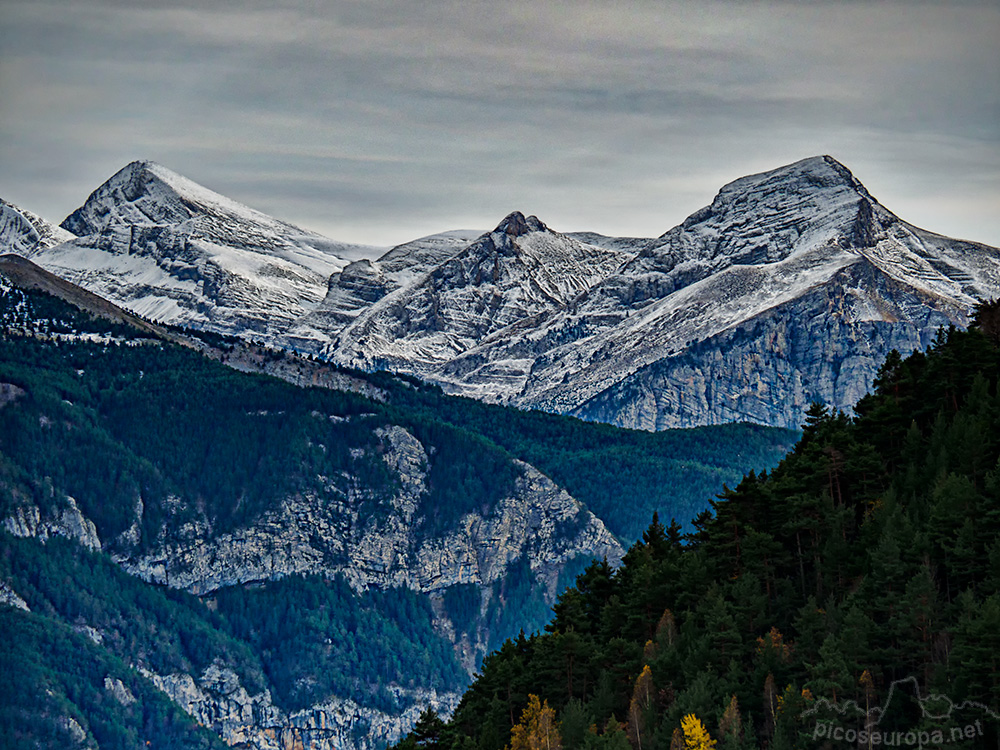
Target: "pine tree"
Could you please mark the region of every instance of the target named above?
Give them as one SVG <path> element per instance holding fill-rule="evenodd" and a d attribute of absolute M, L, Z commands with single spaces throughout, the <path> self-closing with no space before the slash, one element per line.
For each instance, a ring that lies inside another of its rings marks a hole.
<path fill-rule="evenodd" d="M 720 721 L 719 730 L 719 735 L 724 747 L 727 750 L 738 750 L 740 746 L 743 732 L 742 725 L 742 719 L 736 695 L 732 695 L 725 711 Z"/>
<path fill-rule="evenodd" d="M 612 715 L 607 724 L 604 732 L 601 736 L 602 744 L 602 750 L 631 750 L 624 726 Z"/>
<path fill-rule="evenodd" d="M 581 701 L 574 698 L 569 701 L 561 712 L 559 726 L 564 748 L 568 750 L 578 750 L 583 747 L 589 728 L 594 722 Z"/>
<path fill-rule="evenodd" d="M 973 319 L 973 325 L 995 346 L 1000 346 L 1000 299 L 988 301 L 983 301 L 977 304 Z"/>
<path fill-rule="evenodd" d="M 979 603 L 970 592 L 966 592 L 958 599 L 962 612 L 950 661 L 951 670 L 958 693 L 954 698 L 961 700 L 974 700 L 988 705 L 995 711 L 1000 710 L 1000 595 L 994 595 Z"/>
<path fill-rule="evenodd" d="M 429 707 L 422 713 L 413 729 L 413 735 L 416 747 L 422 750 L 439 750 L 442 734 L 447 726 L 434 709 Z"/>
<path fill-rule="evenodd" d="M 809 666 L 811 678 L 807 684 L 812 693 L 821 697 L 827 697 L 835 703 L 853 694 L 854 680 L 846 661 L 843 656 L 843 644 L 836 634 L 830 634 L 825 640 L 820 649 L 818 663 Z"/>

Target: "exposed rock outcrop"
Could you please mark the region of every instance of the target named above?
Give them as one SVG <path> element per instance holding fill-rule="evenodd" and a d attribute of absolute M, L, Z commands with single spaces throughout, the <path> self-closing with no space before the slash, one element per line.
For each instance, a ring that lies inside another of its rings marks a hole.
<path fill-rule="evenodd" d="M 72 497 L 66 496 L 62 507 L 43 514 L 36 505 L 19 505 L 3 520 L 2 525 L 5 530 L 17 537 L 34 537 L 44 541 L 54 535 L 74 539 L 90 549 L 100 550 L 102 546 L 94 523 L 83 515 Z"/>
<path fill-rule="evenodd" d="M 24 611 L 30 611 L 28 604 L 10 586 L 6 581 L 0 581 L 0 605 L 4 605 L 11 606 Z"/>
<path fill-rule="evenodd" d="M 818 286 L 810 292 L 643 367 L 573 410 L 573 415 L 633 428 L 659 430 L 699 423 L 718 424 L 744 420 L 796 429 L 803 424 L 809 405 L 816 400 L 847 410 L 872 388 L 874 376 L 892 349 L 905 354 L 928 347 L 942 327 L 968 324 L 967 311 L 952 300 L 904 285 L 861 259 L 839 271 L 829 283 Z"/>
<path fill-rule="evenodd" d="M 408 732 L 424 709 L 430 707 L 442 715 L 449 715 L 458 703 L 460 694 L 390 688 L 399 702 L 406 706 L 399 714 L 392 714 L 362 706 L 353 701 L 333 698 L 303 710 L 287 712 L 274 704 L 268 691 L 251 695 L 234 672 L 223 665 L 213 663 L 197 679 L 186 673 L 159 675 L 144 669 L 139 670 L 197 721 L 213 730 L 229 745 L 248 750 L 286 750 L 293 747 L 314 750 L 342 750 L 349 747 L 358 750 L 378 750 L 395 741 Z"/>
<path fill-rule="evenodd" d="M 207 519 L 191 521 L 163 536 L 154 551 L 134 557 L 122 555 L 117 559 L 128 571 L 148 581 L 203 594 L 224 586 L 282 578 L 294 574 L 342 575 L 357 591 L 403 586 L 426 593 L 460 583 L 489 584 L 503 576 L 511 562 L 525 556 L 538 579 L 552 585 L 566 561 L 581 555 L 619 559 L 623 548 L 599 519 L 530 465 L 520 463 L 514 492 L 483 512 L 465 514 L 452 527 L 430 534 L 421 527 L 420 502 L 426 491 L 427 454 L 423 444 L 400 426 L 390 426 L 380 431 L 384 461 L 398 478 L 400 490 L 390 497 L 378 500 L 384 510 L 361 517 L 358 507 L 372 499 L 351 489 L 337 502 L 311 494 L 291 495 L 248 527 L 213 535 Z"/>

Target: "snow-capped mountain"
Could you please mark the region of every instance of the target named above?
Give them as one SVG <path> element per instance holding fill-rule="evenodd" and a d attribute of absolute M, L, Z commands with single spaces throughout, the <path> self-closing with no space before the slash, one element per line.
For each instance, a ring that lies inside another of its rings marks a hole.
<path fill-rule="evenodd" d="M 268 337 L 285 330 L 291 322 L 303 316 L 325 297 L 329 277 L 348 264 L 338 253 L 358 250 L 273 218 L 209 190 L 157 164 L 144 161 L 129 164 L 103 184 L 61 225 L 78 238 L 28 254 L 45 268 L 138 313 L 158 321 Z"/>
<path fill-rule="evenodd" d="M 723 187 L 710 204 L 658 238 L 614 238 L 586 232 L 559 234 L 534 217 L 512 212 L 491 233 L 445 232 L 395 247 L 376 260 L 342 261 L 375 250 L 340 245 L 247 208 L 148 161 L 132 163 L 99 188 L 63 225 L 81 236 L 67 241 L 50 225 L 4 204 L 3 246 L 31 257 L 47 269 L 146 317 L 255 338 L 325 355 L 335 362 L 368 369 L 389 368 L 437 382 L 450 392 L 639 428 L 656 429 L 743 420 L 796 428 L 813 399 L 846 409 L 867 390 L 889 350 L 926 348 L 941 325 L 966 325 L 975 301 L 1000 295 L 1000 251 L 984 245 L 945 238 L 904 222 L 883 207 L 847 169 L 831 157 L 813 157 L 769 172 L 743 177 Z"/>
<path fill-rule="evenodd" d="M 486 233 L 454 257 L 369 307 L 344 329 L 325 352 L 333 361 L 358 367 L 411 369 L 421 374 L 431 372 L 515 324 L 561 310 L 573 300 L 616 269 L 631 256 L 621 251 L 585 244 L 549 229 L 535 217 L 515 212 L 506 217 L 492 232 Z"/>
<path fill-rule="evenodd" d="M 650 429 L 744 420 L 796 427 L 813 399 L 847 409 L 870 387 L 876 371 L 892 348 L 907 352 L 927 346 L 940 326 L 965 325 L 974 301 L 1000 294 L 1000 250 L 946 238 L 909 226 L 880 205 L 844 166 L 829 157 L 815 157 L 766 173 L 743 178 L 724 187 L 712 203 L 643 248 L 635 258 L 562 310 L 504 332 L 448 363 L 437 376 L 453 390 L 472 395 L 485 392 L 497 400 L 633 427 Z M 522 373 L 501 379 L 497 373 Z"/>
<path fill-rule="evenodd" d="M 360 313 L 391 292 L 409 285 L 442 263 L 459 253 L 480 236 L 481 232 L 469 230 L 455 230 L 425 237 L 394 247 L 375 261 L 365 258 L 350 263 L 342 271 L 331 276 L 326 297 L 315 309 L 296 323 L 285 337 L 298 348 L 305 350 L 317 350 L 328 346 L 332 334 L 355 319 Z"/>
<path fill-rule="evenodd" d="M 26 256 L 38 251 L 60 244 L 73 238 L 73 234 L 20 207 L 0 199 L 0 247 L 4 251 Z"/>

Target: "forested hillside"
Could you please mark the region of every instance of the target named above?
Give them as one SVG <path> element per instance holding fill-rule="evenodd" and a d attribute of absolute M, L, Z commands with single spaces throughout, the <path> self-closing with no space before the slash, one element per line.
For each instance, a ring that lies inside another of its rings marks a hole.
<path fill-rule="evenodd" d="M 875 392 L 857 403 L 855 418 L 814 405 L 800 442 L 771 473 L 750 473 L 695 520 L 691 534 L 655 518 L 618 569 L 596 561 L 561 595 L 545 632 L 511 639 L 490 656 L 448 723 L 428 711 L 399 750 L 578 748 L 768 748 L 908 746 L 1000 748 L 1000 424 L 998 304 L 979 308 L 976 329 L 943 332 L 928 353 L 890 357 L 880 371 Z"/>
<path fill-rule="evenodd" d="M 490 405 L 471 399 L 443 395 L 437 387 L 401 388 L 397 385 L 387 389 L 392 402 L 427 418 L 441 420 L 482 436 L 543 471 L 596 513 L 626 544 L 640 537 L 653 512 L 681 519 L 685 525 L 706 507 L 708 501 L 725 482 L 735 482 L 747 467 L 773 467 L 799 436 L 793 431 L 745 423 L 656 432 L 628 430 L 539 411 L 527 411 Z"/>
<path fill-rule="evenodd" d="M 437 389 L 388 374 L 344 373 L 377 395 L 295 386 L 273 377 L 234 371 L 194 350 L 207 347 L 219 357 L 231 342 L 207 335 L 189 349 L 166 341 L 153 329 L 91 316 L 42 291 L 23 288 L 0 276 L 0 634 L 6 645 L 0 663 L 3 681 L 20 689 L 0 700 L 0 746 L 133 747 L 212 746 L 217 741 L 141 676 L 183 678 L 233 680 L 249 696 L 270 696 L 259 714 L 289 716 L 333 698 L 396 718 L 434 691 L 453 694 L 468 684 L 467 665 L 523 626 L 542 627 L 552 602 L 525 556 L 511 562 L 504 577 L 488 585 L 465 583 L 449 586 L 434 597 L 405 588 L 359 591 L 341 576 L 293 575 L 222 587 L 201 598 L 129 577 L 118 564 L 175 543 L 199 548 L 202 539 L 225 537 L 258 523 L 288 496 L 315 497 L 322 507 L 338 507 L 352 491 L 358 498 L 355 528 L 388 515 L 401 484 L 383 459 L 385 428 L 399 427 L 428 447 L 425 490 L 413 511 L 418 533 L 432 535 L 504 498 L 521 476 L 514 457 L 533 464 L 592 507 L 623 540 L 636 537 L 653 509 L 683 517 L 704 507 L 714 487 L 752 466 L 773 465 L 790 441 L 790 432 L 748 425 L 648 435 L 555 416 L 514 411 L 445 396 Z M 588 560 L 567 562 L 559 589 L 570 583 Z M 372 726 L 359 719 L 351 730 L 364 742 Z M 290 354 L 264 351 L 263 359 L 291 361 Z"/>

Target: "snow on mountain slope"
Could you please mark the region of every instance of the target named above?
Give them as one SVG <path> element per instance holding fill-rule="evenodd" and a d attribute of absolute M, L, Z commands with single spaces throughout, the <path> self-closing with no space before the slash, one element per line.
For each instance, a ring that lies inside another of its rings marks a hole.
<path fill-rule="evenodd" d="M 329 277 L 347 264 L 336 251 L 357 250 L 265 215 L 207 189 L 153 162 L 132 162 L 94 191 L 85 203 L 62 223 L 64 228 L 80 236 L 55 247 L 32 251 L 32 259 L 51 271 L 140 314 L 163 322 L 192 325 L 227 333 L 253 334 L 272 339 L 318 304 L 325 296 Z"/>
<path fill-rule="evenodd" d="M 378 265 L 382 272 L 397 288 L 409 285 L 442 263 L 452 258 L 484 234 L 481 230 L 453 230 L 421 238 L 395 247 L 378 259 Z"/>
<path fill-rule="evenodd" d="M 742 420 L 797 427 L 812 399 L 845 409 L 867 388 L 888 351 L 925 347 L 941 325 L 965 326 L 975 301 L 1000 295 L 1000 250 L 936 235 L 903 222 L 878 203 L 846 167 L 825 155 L 735 180 L 721 189 L 710 204 L 658 238 L 613 238 L 592 233 L 558 234 L 535 218 L 512 212 L 492 233 L 448 232 L 395 247 L 376 260 L 345 261 L 330 252 L 334 243 L 231 201 L 150 162 L 134 162 L 101 186 L 63 225 L 85 236 L 58 243 L 57 230 L 2 204 L 3 240 L 48 269 L 131 310 L 165 322 L 184 323 L 323 354 L 336 363 L 369 369 L 390 368 L 433 380 L 448 390 L 489 400 L 650 429 Z M 339 245 L 346 256 L 373 255 L 372 250 Z"/>
<path fill-rule="evenodd" d="M 467 248 L 407 286 L 385 295 L 337 335 L 327 352 L 335 362 L 364 367 L 399 367 L 419 373 L 444 364 L 471 348 L 490 335 L 531 317 L 560 310 L 631 257 L 622 251 L 588 245 L 552 231 L 535 217 L 515 212 L 506 217 L 495 230 L 480 237 Z"/>
<path fill-rule="evenodd" d="M 0 247 L 4 251 L 26 256 L 38 250 L 47 248 L 72 239 L 73 235 L 69 232 L 20 207 L 0 199 Z"/>
<path fill-rule="evenodd" d="M 724 186 L 712 202 L 660 237 L 648 240 L 603 238 L 605 245 L 637 248 L 636 256 L 564 310 L 532 323 L 532 329 L 489 339 L 444 368 L 439 377 L 455 390 L 470 394 L 483 391 L 495 400 L 554 408 L 608 386 L 597 377 L 580 382 L 573 374 L 590 366 L 609 377 L 622 377 L 667 350 L 680 350 L 695 337 L 683 327 L 669 327 L 662 345 L 653 346 L 649 331 L 639 329 L 648 323 L 647 316 L 631 319 L 644 308 L 731 267 L 774 263 L 831 242 L 848 247 L 861 240 L 864 205 L 871 197 L 847 169 L 829 157 L 814 157 L 770 172 L 744 177 Z M 736 295 L 738 309 L 720 307 L 711 318 L 732 323 L 754 313 L 755 302 Z M 711 296 L 725 291 L 706 286 L 709 310 L 717 303 Z M 551 389 L 567 395 L 548 399 L 533 395 Z M 517 364 L 531 360 L 532 383 Z M 613 353 L 614 364 L 603 362 Z M 730 317 L 720 315 L 723 308 Z"/>
<path fill-rule="evenodd" d="M 766 173 L 743 177 L 723 187 L 710 205 L 692 214 L 682 223 L 651 242 L 630 263 L 593 290 L 580 310 L 590 312 L 618 312 L 622 315 L 731 266 L 775 263 L 800 251 L 820 246 L 835 238 L 838 243 L 846 247 L 865 244 L 863 224 L 865 206 L 872 200 L 862 185 L 841 165 L 829 157 L 815 157 Z"/>
<path fill-rule="evenodd" d="M 329 343 L 334 334 L 357 317 L 360 313 L 391 292 L 413 283 L 437 266 L 455 256 L 483 233 L 471 230 L 455 230 L 429 236 L 394 247 L 375 261 L 363 259 L 350 263 L 340 272 L 330 276 L 327 294 L 321 303 L 293 326 L 286 337 L 297 349 L 313 350 Z"/>
<path fill-rule="evenodd" d="M 98 234 L 117 226 L 181 226 L 190 236 L 219 246 L 239 248 L 279 257 L 322 273 L 332 267 L 339 270 L 346 263 L 335 254 L 356 247 L 337 242 L 266 215 L 206 188 L 154 162 L 138 161 L 129 164 L 96 190 L 81 207 L 63 221 L 61 226 L 78 236 Z"/>
<path fill-rule="evenodd" d="M 408 369 L 439 382 L 450 391 L 511 404 L 560 412 L 647 430 L 745 419 L 796 428 L 813 399 L 846 409 L 870 386 L 876 370 L 892 347 L 907 351 L 928 345 L 940 325 L 966 325 L 974 301 L 1000 294 L 1000 253 L 996 249 L 941 237 L 904 223 L 879 204 L 845 167 L 829 157 L 815 157 L 763 174 L 742 178 L 724 187 L 711 204 L 654 241 L 604 239 L 605 246 L 641 248 L 635 257 L 568 303 L 497 327 L 444 362 L 411 358 Z M 732 347 L 750 331 L 758 331 L 740 355 Z"/>

